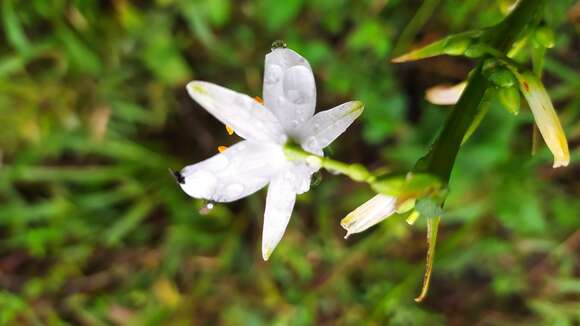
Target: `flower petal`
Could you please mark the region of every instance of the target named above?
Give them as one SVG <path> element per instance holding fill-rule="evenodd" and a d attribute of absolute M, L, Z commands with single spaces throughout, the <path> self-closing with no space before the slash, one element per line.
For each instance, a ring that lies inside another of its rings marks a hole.
<path fill-rule="evenodd" d="M 293 186 L 294 178 L 291 173 L 287 172 L 274 177 L 268 188 L 264 218 L 262 241 L 262 251 L 263 259 L 267 260 L 281 239 L 288 224 L 295 202 L 296 193 Z"/>
<path fill-rule="evenodd" d="M 426 99 L 431 103 L 437 105 L 455 105 L 459 99 L 461 95 L 467 84 L 465 81 L 454 85 L 438 85 L 427 89 L 426 94 Z"/>
<path fill-rule="evenodd" d="M 314 168 L 305 163 L 300 163 L 294 165 L 290 170 L 290 172 L 293 176 L 294 180 L 292 182 L 293 190 L 298 194 L 302 194 L 309 191 L 311 182 L 311 177 L 313 173 L 319 170 L 319 167 Z"/>
<path fill-rule="evenodd" d="M 280 147 L 276 145 L 262 144 L 249 141 L 241 141 L 227 149 L 223 152 L 196 164 L 185 167 L 181 172 L 176 175 L 182 189 L 191 197 L 210 200 L 218 202 L 230 202 L 249 195 L 264 187 L 270 179 L 284 167 L 287 163 Z"/>
<path fill-rule="evenodd" d="M 396 199 L 395 197 L 378 194 L 360 206 L 340 221 L 341 225 L 347 232 L 345 239 L 352 234 L 362 232 L 389 217 L 396 211 Z"/>
<path fill-rule="evenodd" d="M 307 60 L 292 50 L 284 48 L 273 49 L 265 58 L 265 68 L 263 86 L 263 93 L 264 103 L 267 108 L 274 112 L 288 134 L 292 135 L 297 128 L 310 119 L 314 113 L 316 101 L 316 89 L 315 82 L 311 67 Z"/>
<path fill-rule="evenodd" d="M 327 146 L 346 130 L 362 112 L 364 109 L 364 104 L 359 101 L 352 101 L 340 105 L 332 109 L 317 113 L 310 121 L 303 126 L 300 133 L 300 138 L 304 149 L 308 151 L 317 151 Z"/>
<path fill-rule="evenodd" d="M 534 119 L 543 138 L 554 157 L 553 167 L 555 168 L 568 165 L 570 160 L 569 150 L 567 140 L 559 119 L 547 92 L 542 83 L 532 72 L 525 72 L 521 74 L 514 73 L 520 84 L 520 88 L 529 105 L 534 117 Z"/>
<path fill-rule="evenodd" d="M 189 95 L 217 119 L 227 126 L 231 127 L 237 134 L 246 139 L 261 142 L 283 143 L 286 139 L 283 129 L 276 117 L 261 104 L 254 99 L 248 96 L 208 82 L 198 81 L 191 81 L 186 87 Z"/>

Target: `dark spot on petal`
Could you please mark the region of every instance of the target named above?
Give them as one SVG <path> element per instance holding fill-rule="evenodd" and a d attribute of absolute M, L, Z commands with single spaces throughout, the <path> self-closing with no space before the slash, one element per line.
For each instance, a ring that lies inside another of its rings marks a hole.
<path fill-rule="evenodd" d="M 525 80 L 523 83 L 524 88 L 526 92 L 529 92 L 529 86 L 527 82 Z"/>
<path fill-rule="evenodd" d="M 174 171 L 170 169 L 169 168 L 170 173 L 174 176 L 176 180 L 179 184 L 183 184 L 185 183 L 185 179 L 181 173 L 179 172 Z"/>

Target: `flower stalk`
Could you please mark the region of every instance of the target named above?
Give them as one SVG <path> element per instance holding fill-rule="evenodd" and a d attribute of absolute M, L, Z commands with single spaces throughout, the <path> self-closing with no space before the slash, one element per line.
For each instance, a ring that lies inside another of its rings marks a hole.
<path fill-rule="evenodd" d="M 484 102 L 487 89 L 494 86 L 483 73 L 483 64 L 485 59 L 490 57 L 489 48 L 497 55 L 507 56 L 514 43 L 518 41 L 537 25 L 542 16 L 546 0 L 521 0 L 515 9 L 499 24 L 486 30 L 478 40 L 486 45 L 482 48 L 482 54 L 478 64 L 468 80 L 468 84 L 447 120 L 442 130 L 428 153 L 416 163 L 413 171 L 433 174 L 447 185 L 459 150 L 467 133 L 473 132 L 472 126 L 476 120 L 482 119 L 485 112 L 486 106 Z M 428 250 L 425 275 L 422 290 L 416 301 L 420 302 L 426 297 L 433 264 L 438 223 L 441 217 L 435 217 L 428 220 L 429 225 L 428 236 Z M 440 204 L 443 205 L 443 199 Z"/>

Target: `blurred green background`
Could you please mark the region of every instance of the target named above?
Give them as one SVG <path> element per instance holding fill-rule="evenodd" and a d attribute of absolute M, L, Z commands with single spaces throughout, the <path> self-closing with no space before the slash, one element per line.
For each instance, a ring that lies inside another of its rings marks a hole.
<path fill-rule="evenodd" d="M 556 47 L 548 52 L 544 79 L 560 115 L 571 145 L 572 163 L 568 168 L 551 169 L 551 156 L 545 147 L 531 157 L 532 115 L 525 109 L 516 119 L 496 104 L 458 157 L 440 235 L 430 295 L 422 305 L 412 302 L 421 287 L 425 250 L 425 223 L 410 226 L 396 216 L 364 233 L 345 240 L 338 220 L 373 195 L 368 188 L 338 176 L 319 173 L 311 191 L 299 197 L 286 235 L 268 262 L 261 261 L 260 243 L 265 191 L 232 204 L 220 205 L 207 214 L 199 213 L 204 203 L 187 197 L 167 172 L 216 154 L 217 146 L 236 143 L 236 136 L 228 137 L 223 126 L 190 99 L 183 85 L 193 79 L 207 80 L 253 95 L 260 95 L 264 57 L 273 41 L 281 38 L 310 61 L 317 79 L 319 111 L 355 98 L 367 103 L 364 114 L 326 153 L 341 160 L 405 172 L 425 152 L 450 109 L 429 105 L 423 98 L 427 87 L 464 80 L 473 63 L 461 58 L 442 57 L 396 66 L 388 62 L 393 55 L 452 33 L 490 25 L 500 20 L 514 1 L 440 0 L 368 0 L 148 1 L 126 0 L 1 0 L 0 73 L 0 324 L 45 324 L 296 325 L 353 325 L 361 323 L 403 325 L 489 325 L 532 324 L 571 325 L 580 323 L 580 123 L 580 4 L 572 0 L 550 1 L 547 23 L 556 29 Z"/>

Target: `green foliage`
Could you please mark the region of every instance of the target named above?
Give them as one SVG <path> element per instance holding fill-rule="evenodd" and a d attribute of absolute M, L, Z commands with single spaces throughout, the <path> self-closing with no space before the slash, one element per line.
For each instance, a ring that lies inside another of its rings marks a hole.
<path fill-rule="evenodd" d="M 204 204 L 184 195 L 167 171 L 214 155 L 217 146 L 238 141 L 188 98 L 183 85 L 192 78 L 210 81 L 260 96 L 263 58 L 273 40 L 282 39 L 310 60 L 316 75 L 320 110 L 355 98 L 366 102 L 363 117 L 330 148 L 333 158 L 391 171 L 408 171 L 429 145 L 447 113 L 423 101 L 426 87 L 463 80 L 471 67 L 453 57 L 396 66 L 388 64 L 399 35 L 416 12 L 417 3 L 410 1 L 248 1 L 215 0 L 199 1 L 162 0 L 149 2 L 80 0 L 32 1 L 4 0 L 0 9 L 0 274 L 0 324 L 209 324 L 290 325 L 367 323 L 405 325 L 543 323 L 575 324 L 580 320 L 578 303 L 579 185 L 577 173 L 580 102 L 577 54 L 578 23 L 571 20 L 573 1 L 553 1 L 546 25 L 555 30 L 554 49 L 548 51 L 544 69 L 548 88 L 570 139 L 572 163 L 568 169 L 551 170 L 551 157 L 545 148 L 530 158 L 532 116 L 523 105 L 517 117 L 505 112 L 495 100 L 457 160 L 441 225 L 430 295 L 422 305 L 414 303 L 423 272 L 425 219 L 410 227 L 397 215 L 374 228 L 345 242 L 338 220 L 373 195 L 368 188 L 355 186 L 347 179 L 322 173 L 322 182 L 310 192 L 299 197 L 293 219 L 275 254 L 264 264 L 259 251 L 264 192 L 230 205 L 219 205 L 206 215 L 198 213 Z M 481 29 L 499 21 L 512 1 L 441 0 L 410 36 L 412 43 L 423 44 L 453 32 Z M 549 35 L 535 34 L 535 41 L 548 45 Z"/>

